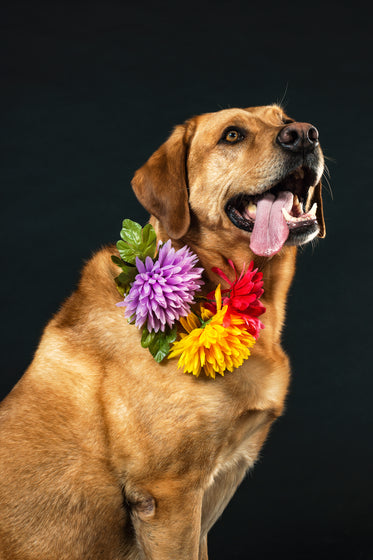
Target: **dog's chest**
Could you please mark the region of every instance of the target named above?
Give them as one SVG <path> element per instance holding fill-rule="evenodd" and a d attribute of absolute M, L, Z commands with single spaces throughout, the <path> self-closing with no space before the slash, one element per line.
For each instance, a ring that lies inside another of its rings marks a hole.
<path fill-rule="evenodd" d="M 247 470 L 253 466 L 257 458 L 261 446 L 265 438 L 273 418 L 267 411 L 256 411 L 237 420 L 237 425 L 233 428 L 231 436 L 226 443 L 217 453 L 211 469 L 207 474 L 206 482 L 204 488 L 204 494 L 202 516 L 202 533 L 207 532 L 220 516 L 244 477 Z"/>
<path fill-rule="evenodd" d="M 138 476 L 142 471 L 145 478 L 149 472 L 179 476 L 192 472 L 200 479 L 200 483 L 207 489 L 225 472 L 232 471 L 238 466 L 246 469 L 254 463 L 269 426 L 274 419 L 270 386 L 264 392 L 259 391 L 255 383 L 240 383 L 238 378 L 234 384 L 227 378 L 216 380 L 197 380 L 187 376 L 180 376 L 175 384 L 175 370 L 162 373 L 163 383 L 154 371 L 145 378 L 141 376 L 135 384 L 131 379 L 131 391 L 126 390 L 126 386 L 122 384 L 110 397 L 110 407 L 107 412 L 113 457 L 117 468 L 123 474 L 129 470 Z M 236 371 L 231 376 L 238 375 Z"/>

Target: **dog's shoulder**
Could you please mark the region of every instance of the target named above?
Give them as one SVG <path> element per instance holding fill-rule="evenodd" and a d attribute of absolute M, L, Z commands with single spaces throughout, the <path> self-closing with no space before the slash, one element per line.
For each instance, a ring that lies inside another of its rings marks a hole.
<path fill-rule="evenodd" d="M 102 357 L 103 360 L 107 360 L 121 341 L 128 336 L 127 329 L 128 325 L 123 316 L 123 310 L 115 306 L 123 299 L 117 291 L 115 280 L 121 270 L 111 261 L 111 256 L 117 254 L 115 246 L 106 246 L 93 255 L 83 268 L 77 288 L 63 304 L 60 309 L 51 320 L 44 333 L 44 337 L 55 337 L 66 340 L 71 347 L 81 348 L 85 355 L 90 354 Z"/>
<path fill-rule="evenodd" d="M 89 320 L 92 310 L 106 309 L 115 308 L 115 304 L 120 300 L 120 296 L 116 288 L 115 282 L 115 278 L 119 273 L 119 269 L 111 260 L 111 256 L 117 253 L 113 246 L 106 246 L 93 255 L 85 264 L 82 270 L 79 282 L 77 288 L 69 298 L 64 303 L 54 317 L 52 321 L 54 326 L 64 329 L 73 327 L 79 322 L 85 322 Z"/>

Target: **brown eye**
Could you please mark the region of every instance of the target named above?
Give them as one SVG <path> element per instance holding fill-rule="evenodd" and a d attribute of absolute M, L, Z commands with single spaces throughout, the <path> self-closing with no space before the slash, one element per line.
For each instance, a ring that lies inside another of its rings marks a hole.
<path fill-rule="evenodd" d="M 228 132 L 225 137 L 225 140 L 229 142 L 236 142 L 239 138 L 239 134 L 237 130 L 232 130 Z"/>
<path fill-rule="evenodd" d="M 238 143 L 246 137 L 246 131 L 240 128 L 233 126 L 232 126 L 225 129 L 221 137 L 220 142 L 232 144 Z"/>

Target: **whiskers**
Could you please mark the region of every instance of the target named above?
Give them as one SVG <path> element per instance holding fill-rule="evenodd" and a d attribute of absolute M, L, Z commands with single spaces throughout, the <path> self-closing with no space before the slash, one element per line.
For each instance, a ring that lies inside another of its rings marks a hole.
<path fill-rule="evenodd" d="M 276 105 L 277 105 L 283 109 L 284 110 L 286 106 L 287 103 L 285 101 L 288 90 L 289 84 L 287 81 L 284 92 L 281 98 L 281 99 L 276 101 Z"/>
<path fill-rule="evenodd" d="M 333 191 L 331 185 L 330 180 L 329 180 L 331 176 L 328 166 L 325 164 L 324 165 L 324 170 L 322 175 L 325 182 L 327 184 L 328 190 L 332 200 L 334 200 Z M 330 158 L 325 158 L 333 161 L 335 161 Z"/>
<path fill-rule="evenodd" d="M 319 240 L 316 236 L 314 239 L 312 239 L 310 243 L 311 247 L 311 251 L 312 255 L 315 253 L 315 250 L 318 244 Z"/>

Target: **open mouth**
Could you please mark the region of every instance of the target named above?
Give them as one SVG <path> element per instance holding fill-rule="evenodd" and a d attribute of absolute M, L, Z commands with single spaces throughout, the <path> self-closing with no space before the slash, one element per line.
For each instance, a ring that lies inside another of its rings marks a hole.
<path fill-rule="evenodd" d="M 226 205 L 225 210 L 232 223 L 237 227 L 246 231 L 251 232 L 250 247 L 253 252 L 260 256 L 271 256 L 277 253 L 285 244 L 298 245 L 304 244 L 316 236 L 319 230 L 316 216 L 317 204 L 313 204 L 309 209 L 309 189 L 314 186 L 317 179 L 316 174 L 312 169 L 304 166 L 299 166 L 263 193 L 259 195 L 249 196 L 245 194 L 241 194 L 230 199 Z"/>

